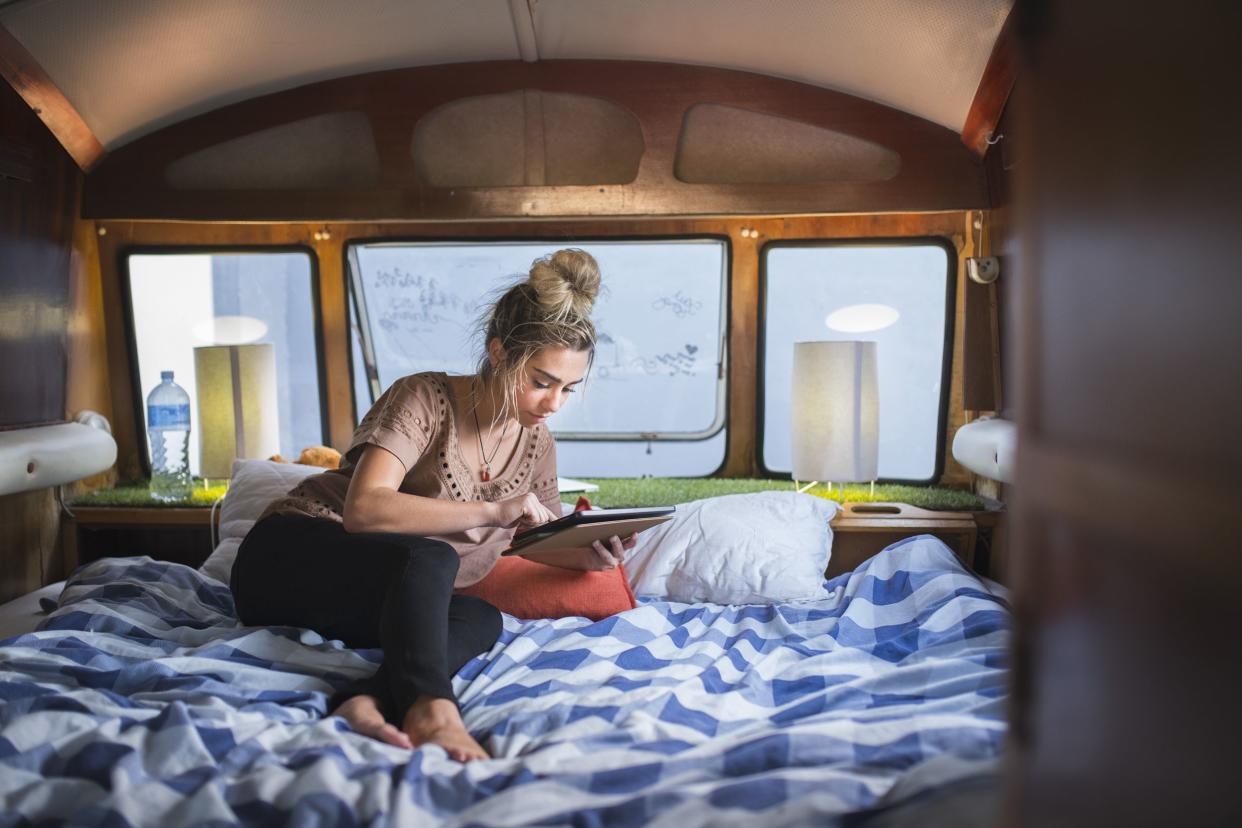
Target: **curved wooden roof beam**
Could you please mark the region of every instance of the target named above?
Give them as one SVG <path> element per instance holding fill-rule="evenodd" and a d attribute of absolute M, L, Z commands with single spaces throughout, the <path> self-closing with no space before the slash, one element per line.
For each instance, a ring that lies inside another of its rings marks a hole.
<path fill-rule="evenodd" d="M 1016 79 L 1018 63 L 1018 57 L 1013 30 L 1015 15 L 1012 9 L 997 38 L 973 100 L 961 133 L 962 142 L 981 158 L 988 148 L 988 140 L 994 133 Z"/>
<path fill-rule="evenodd" d="M 0 73 L 33 110 L 83 171 L 88 172 L 98 164 L 105 154 L 104 147 L 78 112 L 30 53 L 7 29 L 0 25 Z"/>

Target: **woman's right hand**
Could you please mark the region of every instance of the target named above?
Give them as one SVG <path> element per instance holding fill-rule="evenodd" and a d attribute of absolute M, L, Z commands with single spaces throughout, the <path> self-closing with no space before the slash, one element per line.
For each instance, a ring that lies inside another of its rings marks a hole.
<path fill-rule="evenodd" d="M 498 513 L 497 524 L 504 527 L 516 525 L 520 528 L 539 525 L 559 518 L 532 493 L 527 493 L 518 497 L 505 500 L 497 501 Z"/>

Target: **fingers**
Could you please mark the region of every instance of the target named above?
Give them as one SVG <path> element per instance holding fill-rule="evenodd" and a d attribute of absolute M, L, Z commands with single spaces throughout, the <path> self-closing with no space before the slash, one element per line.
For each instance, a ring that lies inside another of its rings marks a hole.
<path fill-rule="evenodd" d="M 614 535 L 609 538 L 612 553 L 618 563 L 621 563 L 624 557 L 625 547 L 621 539 L 618 536 Z"/>
<path fill-rule="evenodd" d="M 592 548 L 600 565 L 599 569 L 614 569 L 621 561 L 621 554 L 606 546 L 599 540 L 593 542 Z M 610 541 L 617 541 L 616 536 L 613 536 Z M 615 546 L 619 544 L 609 544 Z"/>
<path fill-rule="evenodd" d="M 518 522 L 525 525 L 539 525 L 553 520 L 558 517 L 532 494 L 528 493 L 520 498 L 521 513 L 518 517 Z"/>
<path fill-rule="evenodd" d="M 532 519 L 538 523 L 544 523 L 556 519 L 557 516 L 532 494 L 528 494 L 527 497 L 528 510 Z"/>

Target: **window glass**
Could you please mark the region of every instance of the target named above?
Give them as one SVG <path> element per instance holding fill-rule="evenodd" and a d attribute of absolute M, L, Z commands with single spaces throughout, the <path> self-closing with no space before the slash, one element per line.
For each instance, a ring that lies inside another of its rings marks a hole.
<path fill-rule="evenodd" d="M 882 479 L 928 482 L 938 475 L 942 411 L 947 401 L 948 384 L 950 260 L 947 250 L 934 242 L 884 245 L 771 245 L 764 251 L 763 396 L 763 465 L 772 472 L 791 472 L 790 406 L 794 342 L 805 341 L 869 340 L 877 342 L 880 413 L 878 472 Z"/>
<path fill-rule="evenodd" d="M 190 473 L 199 474 L 199 434 L 194 348 L 198 346 L 270 342 L 274 348 L 276 367 L 280 454 L 295 460 L 303 448 L 324 443 L 318 358 L 315 333 L 314 286 L 311 260 L 306 253 L 141 253 L 128 256 L 127 265 L 140 396 L 145 405 L 146 396 L 160 381 L 160 371 L 173 369 L 176 381 L 191 398 Z"/>
<path fill-rule="evenodd" d="M 567 246 L 582 248 L 597 258 L 604 282 L 593 313 L 600 339 L 591 378 L 549 423 L 557 439 L 561 474 L 582 476 L 701 475 L 716 471 L 724 457 L 724 318 L 727 247 L 718 240 L 663 240 L 635 242 L 505 242 L 395 243 L 356 245 L 349 249 L 354 291 L 361 312 L 360 343 L 355 361 L 372 352 L 376 379 L 370 399 L 403 375 L 432 369 L 462 374 L 474 372 L 483 347 L 476 331 L 481 317 L 506 288 L 525 277 L 534 259 Z M 355 364 L 355 373 L 365 375 L 366 367 Z"/>

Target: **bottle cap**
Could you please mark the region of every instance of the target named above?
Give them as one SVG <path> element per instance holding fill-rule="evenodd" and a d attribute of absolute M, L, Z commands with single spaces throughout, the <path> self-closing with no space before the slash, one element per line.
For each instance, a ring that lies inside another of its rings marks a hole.
<path fill-rule="evenodd" d="M 162 381 L 172 381 L 174 377 L 174 372 L 171 370 L 164 370 L 166 371 L 161 371 L 160 376 Z"/>

